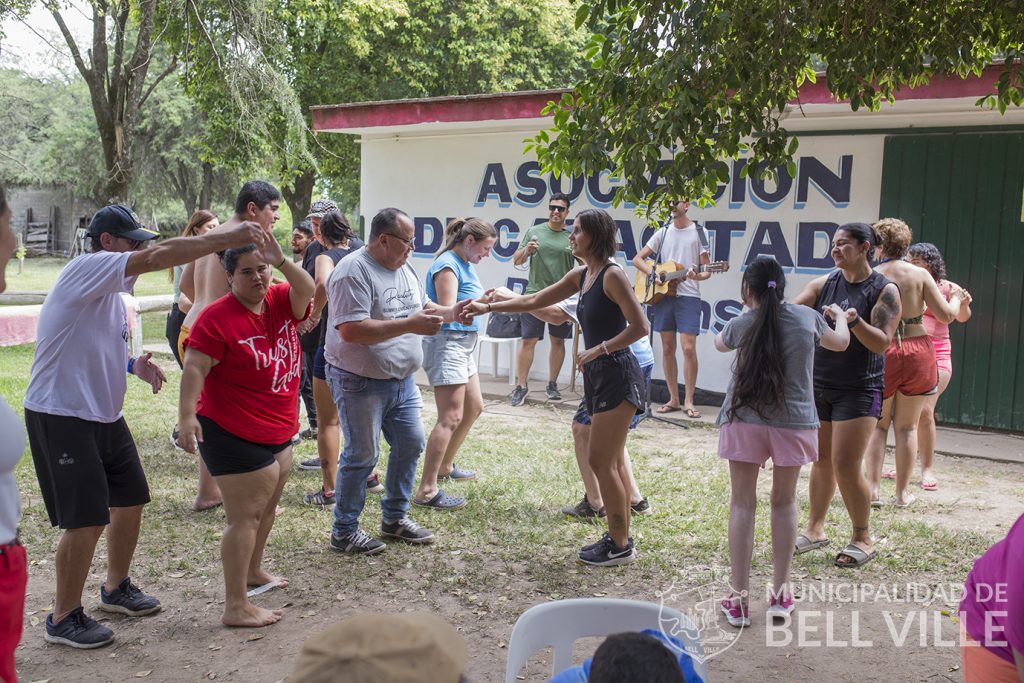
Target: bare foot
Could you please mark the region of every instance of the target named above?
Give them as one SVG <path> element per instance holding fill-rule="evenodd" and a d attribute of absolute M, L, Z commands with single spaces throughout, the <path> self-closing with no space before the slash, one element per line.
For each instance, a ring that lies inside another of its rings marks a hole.
<path fill-rule="evenodd" d="M 194 502 L 193 506 L 193 510 L 199 512 L 216 508 L 223 504 L 222 500 L 218 498 L 208 499 L 197 497 Z"/>
<path fill-rule="evenodd" d="M 256 572 L 250 572 L 247 577 L 247 587 L 251 588 L 256 587 L 261 587 L 267 584 L 275 583 L 277 588 L 285 588 L 289 585 L 289 581 L 282 577 L 272 575 L 261 569 Z"/>
<path fill-rule="evenodd" d="M 238 609 L 225 609 L 221 622 L 226 626 L 256 628 L 270 625 L 279 622 L 283 616 L 283 610 L 271 610 L 260 608 L 247 602 Z"/>

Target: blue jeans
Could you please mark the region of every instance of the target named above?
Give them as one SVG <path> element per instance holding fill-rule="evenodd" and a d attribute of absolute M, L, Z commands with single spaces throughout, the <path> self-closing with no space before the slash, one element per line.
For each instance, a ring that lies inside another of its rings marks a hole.
<path fill-rule="evenodd" d="M 381 502 L 383 522 L 395 522 L 406 516 L 413 492 L 418 458 L 424 447 L 425 439 L 421 417 L 422 397 L 412 375 L 402 379 L 377 380 L 357 375 L 327 364 L 327 381 L 338 410 L 344 441 L 337 474 L 333 532 L 337 537 L 353 533 L 359 527 L 359 517 L 365 505 L 366 480 L 378 462 L 381 433 L 391 449 L 385 476 L 385 492 Z"/>

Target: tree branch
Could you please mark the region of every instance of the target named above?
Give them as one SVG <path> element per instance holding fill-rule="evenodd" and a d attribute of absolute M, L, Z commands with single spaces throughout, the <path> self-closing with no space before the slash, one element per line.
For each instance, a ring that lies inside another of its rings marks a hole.
<path fill-rule="evenodd" d="M 91 82 L 92 78 L 93 72 L 90 68 L 86 66 L 79 49 L 64 20 L 59 11 L 52 9 L 51 13 L 63 37 L 71 52 L 75 64 L 80 73 L 87 82 Z"/>
<path fill-rule="evenodd" d="M 177 55 L 174 55 L 168 67 L 155 78 L 140 99 L 136 106 L 140 110 L 144 103 L 152 93 L 162 80 L 176 71 L 178 65 L 177 60 Z"/>

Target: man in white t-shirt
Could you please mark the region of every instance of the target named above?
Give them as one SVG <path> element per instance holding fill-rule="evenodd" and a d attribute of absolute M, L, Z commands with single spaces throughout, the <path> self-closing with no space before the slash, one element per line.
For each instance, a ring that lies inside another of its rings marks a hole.
<path fill-rule="evenodd" d="M 671 225 L 658 229 L 633 260 L 633 265 L 648 276 L 654 268 L 645 259 L 655 258 L 658 263 L 674 262 L 687 270 L 685 277 L 670 281 L 669 291 L 654 307 L 654 330 L 658 332 L 662 341 L 663 369 L 670 398 L 669 402 L 659 407 L 656 412 L 663 414 L 683 410 L 689 418 L 698 418 L 702 415 L 694 407 L 694 398 L 698 369 L 696 338 L 700 331 L 701 300 L 698 281 L 709 278 L 709 273 L 697 273 L 697 266 L 710 263 L 709 253 L 702 244 L 696 225 L 686 214 L 692 203 L 687 200 L 679 200 L 673 205 Z M 676 359 L 676 333 L 682 349 L 685 391 L 684 402 L 680 405 L 678 385 L 678 367 Z"/>
<path fill-rule="evenodd" d="M 56 592 L 52 613 L 46 618 L 45 640 L 81 649 L 98 648 L 113 641 L 113 631 L 83 613 L 82 594 L 99 537 L 107 529 L 108 566 L 98 609 L 137 617 L 160 611 L 160 602 L 133 585 L 128 572 L 139 535 L 143 507 L 151 498 L 135 443 L 122 414 L 128 374 L 137 376 L 158 392 L 166 378 L 148 354 L 130 359 L 128 348 L 129 331 L 122 293 L 131 292 L 139 275 L 187 263 L 210 253 L 255 242 L 261 248 L 269 238 L 256 223 L 248 222 L 229 230 L 211 232 L 203 236 L 170 239 L 148 250 L 142 247 L 158 233 L 143 227 L 135 213 L 124 204 L 100 208 L 89 225 L 93 252 L 75 258 L 65 266 L 42 306 L 38 323 L 35 356 L 24 401 L 25 417 L 34 465 L 51 525 L 64 529 L 55 552 Z"/>

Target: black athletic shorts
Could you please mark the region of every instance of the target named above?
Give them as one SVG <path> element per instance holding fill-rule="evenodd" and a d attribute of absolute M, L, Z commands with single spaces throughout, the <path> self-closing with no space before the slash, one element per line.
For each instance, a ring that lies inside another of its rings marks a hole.
<path fill-rule="evenodd" d="M 217 476 L 246 473 L 256 471 L 274 463 L 276 454 L 292 445 L 290 439 L 282 444 L 262 444 L 244 440 L 225 430 L 210 418 L 200 415 L 198 420 L 202 429 L 203 442 L 199 443 L 199 451 L 211 475 Z"/>
<path fill-rule="evenodd" d="M 645 382 L 644 375 L 633 353 L 627 347 L 606 356 L 601 356 L 583 366 L 584 396 L 587 411 L 591 416 L 614 409 L 624 401 L 628 401 L 636 407 L 636 413 L 641 414 L 645 412 Z"/>
<path fill-rule="evenodd" d="M 540 340 L 544 339 L 544 329 L 546 324 L 552 337 L 564 339 L 572 338 L 573 323 L 569 322 L 558 325 L 545 322 L 528 313 L 520 313 L 521 335 L 522 338 L 534 338 Z"/>
<path fill-rule="evenodd" d="M 110 523 L 109 507 L 132 507 L 150 502 L 150 492 L 135 443 L 123 417 L 112 423 L 93 422 L 74 417 L 41 413 L 26 409 L 25 417 L 31 452 L 43 498 L 51 524 L 64 529 L 104 526 Z"/>
<path fill-rule="evenodd" d="M 882 394 L 882 389 L 836 389 L 815 387 L 815 403 L 819 420 L 829 422 L 839 422 L 864 417 L 872 417 L 878 420 L 881 416 Z"/>

